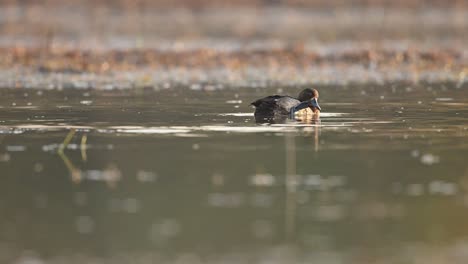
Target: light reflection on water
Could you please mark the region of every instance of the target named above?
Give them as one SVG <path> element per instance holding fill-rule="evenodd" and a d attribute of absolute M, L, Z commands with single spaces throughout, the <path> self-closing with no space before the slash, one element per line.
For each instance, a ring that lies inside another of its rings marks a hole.
<path fill-rule="evenodd" d="M 22 90 L 0 91 L 0 173 L 0 263 L 24 263 L 30 261 L 40 263 L 85 262 L 122 263 L 137 260 L 143 263 L 303 263 L 313 261 L 324 263 L 419 263 L 435 260 L 455 259 L 455 263 L 465 263 L 468 249 L 466 228 L 468 197 L 467 95 L 465 90 L 434 88 L 430 91 L 415 88 L 409 92 L 394 93 L 367 87 L 321 87 L 321 104 L 324 109 L 320 124 L 287 123 L 267 125 L 255 124 L 249 104 L 253 99 L 275 92 L 276 89 L 241 89 L 206 92 L 181 89 L 152 92 L 137 96 L 128 91 L 43 91 L 40 95 L 30 91 L 26 99 Z M 283 88 L 285 93 L 296 94 L 299 88 Z M 35 109 L 22 107 L 29 102 L 34 105 Z M 83 99 L 93 104 L 82 104 Z"/>

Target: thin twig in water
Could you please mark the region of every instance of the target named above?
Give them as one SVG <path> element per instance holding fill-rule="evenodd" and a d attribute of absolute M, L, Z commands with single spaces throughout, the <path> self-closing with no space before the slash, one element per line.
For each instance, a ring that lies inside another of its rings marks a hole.
<path fill-rule="evenodd" d="M 77 183 L 81 182 L 81 170 L 77 168 L 65 154 L 64 151 L 69 144 L 76 132 L 76 129 L 71 129 L 70 131 L 65 138 L 63 142 L 57 151 L 58 154 L 63 161 L 65 165 L 69 171 L 73 182 Z M 83 144 L 83 140 L 82 138 L 82 142 Z M 86 139 L 85 142 L 86 144 Z"/>
<path fill-rule="evenodd" d="M 70 131 L 65 138 L 58 150 L 58 154 L 63 153 L 64 150 L 68 145 L 72 139 L 76 131 L 75 129 L 71 129 Z"/>
<path fill-rule="evenodd" d="M 87 140 L 87 136 L 88 135 L 84 134 L 81 139 L 81 143 L 80 146 L 82 159 L 85 163 L 87 160 L 86 146 Z"/>

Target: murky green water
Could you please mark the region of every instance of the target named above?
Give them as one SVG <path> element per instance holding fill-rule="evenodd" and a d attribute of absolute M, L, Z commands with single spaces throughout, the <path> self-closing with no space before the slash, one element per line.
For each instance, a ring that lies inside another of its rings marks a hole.
<path fill-rule="evenodd" d="M 425 85 L 320 87 L 320 103 L 324 111 L 319 124 L 290 123 L 267 125 L 256 124 L 249 103 L 259 97 L 274 93 L 297 94 L 300 88 L 277 87 L 264 89 L 244 88 L 207 91 L 182 88 L 155 91 L 19 90 L 0 90 L 0 263 L 107 263 L 312 263 L 426 263 L 439 260 L 466 264 L 468 245 L 468 94 L 466 89 L 442 85 Z M 71 139 L 68 145 L 61 145 L 68 134 Z"/>

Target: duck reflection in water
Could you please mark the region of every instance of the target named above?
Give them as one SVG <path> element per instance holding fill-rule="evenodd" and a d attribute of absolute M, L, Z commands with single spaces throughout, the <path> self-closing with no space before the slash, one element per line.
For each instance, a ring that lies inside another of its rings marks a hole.
<path fill-rule="evenodd" d="M 251 103 L 255 108 L 255 119 L 257 123 L 283 123 L 288 120 L 294 120 L 306 123 L 316 124 L 319 120 L 321 108 L 318 103 L 319 94 L 317 90 L 315 89 L 306 88 L 299 93 L 298 98 L 294 98 L 290 96 L 274 95 L 265 97 L 257 100 Z"/>

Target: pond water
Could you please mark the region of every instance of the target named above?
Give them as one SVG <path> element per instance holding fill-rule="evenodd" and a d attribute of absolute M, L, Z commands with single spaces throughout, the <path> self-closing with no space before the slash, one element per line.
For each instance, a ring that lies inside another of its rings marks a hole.
<path fill-rule="evenodd" d="M 360 85 L 318 87 L 323 111 L 320 122 L 310 124 L 291 121 L 284 124 L 256 124 L 249 102 L 270 94 L 297 94 L 302 87 L 237 88 L 192 90 L 185 87 L 157 90 L 61 90 L 2 89 L 0 95 L 0 263 L 311 263 L 442 263 L 466 263 L 468 258 L 468 94 L 466 88 L 448 84 L 396 84 L 384 86 Z"/>

